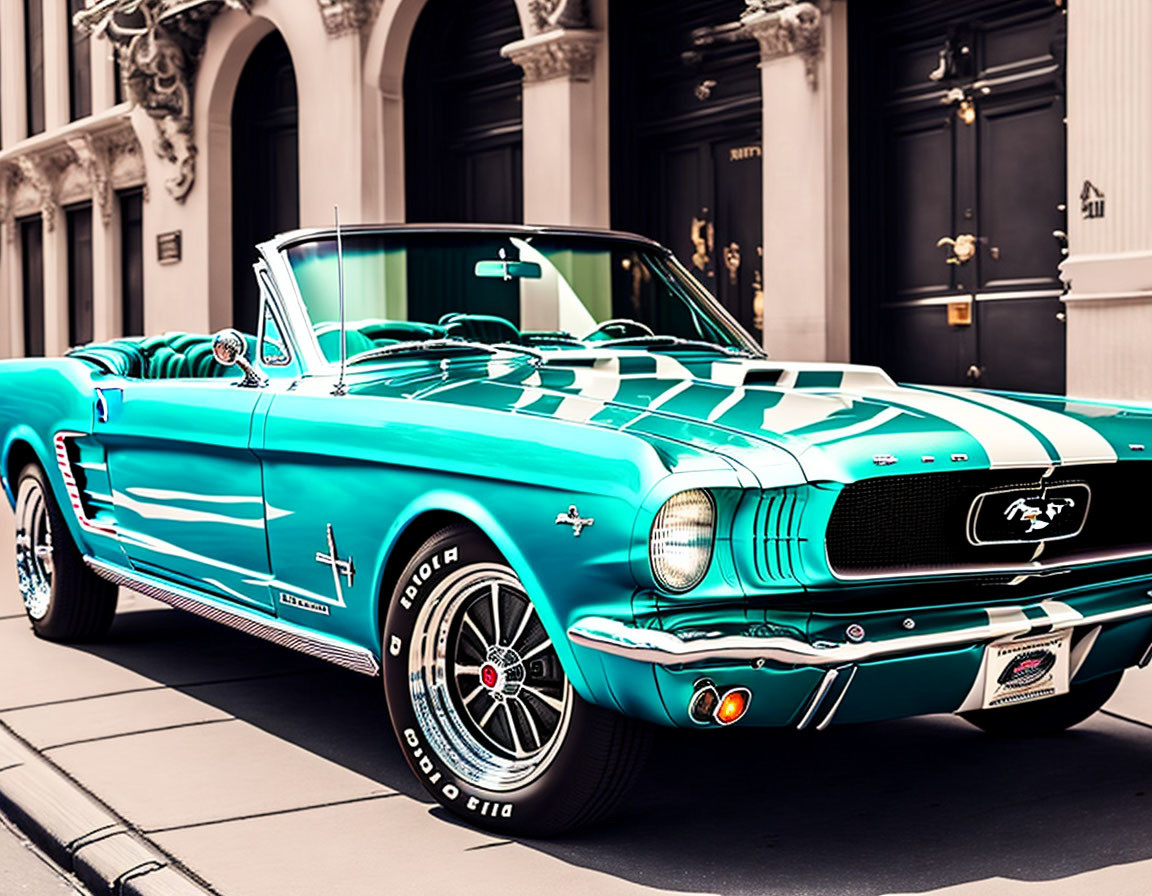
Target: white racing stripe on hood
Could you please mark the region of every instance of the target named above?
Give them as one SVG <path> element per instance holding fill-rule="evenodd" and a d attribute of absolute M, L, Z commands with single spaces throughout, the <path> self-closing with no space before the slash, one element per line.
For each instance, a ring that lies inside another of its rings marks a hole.
<path fill-rule="evenodd" d="M 847 437 L 860 435 L 882 426 L 908 412 L 896 408 L 886 408 L 873 417 L 842 427 L 826 430 L 814 435 L 802 437 L 812 445 L 819 445 L 843 439 Z"/>
<path fill-rule="evenodd" d="M 764 411 L 762 429 L 771 432 L 786 434 L 792 431 L 822 422 L 835 413 L 851 406 L 852 400 L 837 393 L 825 395 L 816 395 L 799 392 L 790 392 L 783 395 L 780 401 Z"/>
<path fill-rule="evenodd" d="M 996 411 L 949 395 L 910 388 L 894 388 L 862 392 L 861 397 L 875 399 L 909 407 L 940 418 L 966 431 L 979 442 L 987 455 L 991 467 L 1012 467 L 1049 466 L 1053 462 L 1042 442 L 1025 426 Z"/>
<path fill-rule="evenodd" d="M 578 367 L 573 369 L 574 381 L 570 389 L 575 390 L 575 394 L 565 397 L 556 408 L 554 415 L 558 418 L 574 422 L 587 422 L 604 408 L 606 403 L 616 397 L 621 381 L 619 374 L 619 361 L 615 358 L 597 360 L 592 368 Z"/>
<path fill-rule="evenodd" d="M 1073 418 L 1025 403 L 994 395 L 956 388 L 939 389 L 960 396 L 1015 417 L 1037 430 L 1054 445 L 1063 464 L 1109 463 L 1117 461 L 1116 452 L 1108 441 L 1093 428 Z"/>

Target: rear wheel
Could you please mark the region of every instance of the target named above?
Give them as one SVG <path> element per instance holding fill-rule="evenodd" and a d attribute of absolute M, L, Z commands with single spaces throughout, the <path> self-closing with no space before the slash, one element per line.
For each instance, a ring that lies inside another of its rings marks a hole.
<path fill-rule="evenodd" d="M 384 684 L 394 728 L 407 760 L 427 790 L 445 807 L 482 828 L 537 836 L 559 832 L 600 819 L 618 803 L 642 763 L 650 736 L 642 724 L 584 702 L 572 689 L 553 645 L 521 582 L 490 542 L 471 527 L 460 524 L 439 531 L 418 550 L 401 575 L 390 605 L 384 633 Z"/>
<path fill-rule="evenodd" d="M 1057 733 L 1084 721 L 1099 710 L 1111 697 L 1121 681 L 1123 674 L 1123 670 L 1071 686 L 1067 694 L 1013 706 L 971 711 L 961 714 L 964 719 L 991 734 L 1003 736 L 1031 736 Z"/>
<path fill-rule="evenodd" d="M 112 623 L 117 603 L 117 587 L 99 578 L 85 565 L 56 503 L 43 470 L 35 463 L 23 468 L 16 481 L 16 559 L 18 586 L 29 618 L 36 635 L 50 640 L 67 641 L 89 641 L 104 637 Z"/>

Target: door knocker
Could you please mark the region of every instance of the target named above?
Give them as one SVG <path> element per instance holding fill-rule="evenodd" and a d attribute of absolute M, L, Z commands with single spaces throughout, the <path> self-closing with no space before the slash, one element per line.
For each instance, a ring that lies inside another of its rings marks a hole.
<path fill-rule="evenodd" d="M 972 259 L 976 253 L 977 238 L 971 234 L 959 234 L 955 238 L 947 237 L 940 238 L 936 244 L 938 248 L 947 245 L 952 247 L 952 255 L 945 260 L 949 264 L 961 265 Z"/>

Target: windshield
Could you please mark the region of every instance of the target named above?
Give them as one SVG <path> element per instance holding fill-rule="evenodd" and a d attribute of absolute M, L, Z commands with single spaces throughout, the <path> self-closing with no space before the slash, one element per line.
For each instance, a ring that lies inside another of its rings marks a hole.
<path fill-rule="evenodd" d="M 599 236 L 518 233 L 437 231 L 431 232 L 354 232 L 343 237 L 347 356 L 352 364 L 409 351 L 450 350 L 496 346 L 548 351 L 623 347 L 676 351 L 758 352 L 756 344 L 674 260 L 658 248 L 642 242 Z M 332 363 L 340 358 L 337 249 L 335 238 L 325 237 L 289 246 L 285 251 L 322 354 Z"/>

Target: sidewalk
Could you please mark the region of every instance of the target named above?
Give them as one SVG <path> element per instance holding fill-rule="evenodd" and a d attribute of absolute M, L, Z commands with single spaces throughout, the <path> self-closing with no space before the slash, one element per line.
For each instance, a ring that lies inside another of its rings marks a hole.
<path fill-rule="evenodd" d="M 31 635 L 8 563 L 0 569 L 0 737 L 10 730 L 108 807 L 164 857 L 223 896 L 266 896 L 433 893 L 506 896 L 510 890 L 604 894 L 657 892 L 874 894 L 944 890 L 955 894 L 1147 894 L 1152 885 L 1152 672 L 1131 673 L 1105 713 L 1065 737 L 1023 742 L 995 740 L 950 716 L 832 729 L 812 737 L 754 731 L 672 733 L 664 738 L 619 817 L 600 828 L 558 841 L 511 841 L 459 825 L 427 798 L 394 746 L 379 681 L 339 669 L 127 593 L 108 642 L 81 647 L 50 644 Z M 0 508 L 0 559 L 12 549 L 11 514 Z"/>

